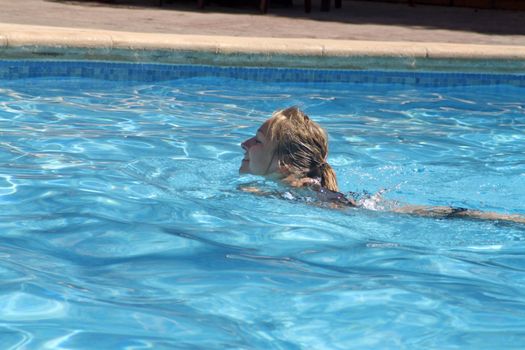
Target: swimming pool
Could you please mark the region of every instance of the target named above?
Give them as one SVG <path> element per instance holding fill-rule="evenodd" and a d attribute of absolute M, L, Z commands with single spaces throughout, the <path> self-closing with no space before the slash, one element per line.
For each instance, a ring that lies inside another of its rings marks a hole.
<path fill-rule="evenodd" d="M 297 104 L 328 130 L 331 140 L 330 160 L 338 174 L 341 190 L 373 193 L 385 187 L 386 199 L 415 204 L 452 205 L 509 213 L 525 213 L 525 77 L 516 75 L 497 75 L 285 70 L 92 63 L 19 61 L 0 64 L 0 216 L 0 345 L 1 349 L 44 348 L 106 349 L 181 348 L 342 349 L 423 348 L 520 349 L 525 345 L 525 227 L 495 222 L 420 218 L 362 209 L 332 210 L 279 198 L 254 196 L 237 190 L 240 184 L 256 181 L 262 186 L 276 186 L 255 177 L 238 177 L 237 170 L 243 154 L 239 146 L 276 109 Z"/>

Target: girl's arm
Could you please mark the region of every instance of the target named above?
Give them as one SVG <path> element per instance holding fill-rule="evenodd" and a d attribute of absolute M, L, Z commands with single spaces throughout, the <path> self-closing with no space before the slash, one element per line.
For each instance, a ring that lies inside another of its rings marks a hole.
<path fill-rule="evenodd" d="M 391 210 L 394 212 L 427 217 L 446 218 L 463 218 L 483 220 L 505 221 L 525 224 L 525 216 L 514 214 L 503 214 L 492 212 L 486 212 L 477 210 L 473 210 L 459 207 L 441 206 L 408 205 Z"/>

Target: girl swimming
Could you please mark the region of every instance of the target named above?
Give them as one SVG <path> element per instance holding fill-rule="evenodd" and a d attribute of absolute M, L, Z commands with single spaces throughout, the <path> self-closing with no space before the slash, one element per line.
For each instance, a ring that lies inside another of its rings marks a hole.
<path fill-rule="evenodd" d="M 326 132 L 296 106 L 275 112 L 268 120 L 263 123 L 254 136 L 248 139 L 241 144 L 245 154 L 238 172 L 263 176 L 280 181 L 293 187 L 304 187 L 310 189 L 316 193 L 319 200 L 345 206 L 360 207 L 366 207 L 363 202 L 358 202 L 353 198 L 346 196 L 339 191 L 335 172 L 327 161 L 328 151 L 328 138 Z M 525 216 L 486 212 L 464 208 L 447 206 L 434 206 L 406 205 L 391 207 L 390 211 L 401 213 L 421 216 L 450 218 L 455 217 L 490 220 L 500 220 L 521 223 L 525 223 Z M 255 192 L 254 188 L 245 187 L 244 190 Z"/>

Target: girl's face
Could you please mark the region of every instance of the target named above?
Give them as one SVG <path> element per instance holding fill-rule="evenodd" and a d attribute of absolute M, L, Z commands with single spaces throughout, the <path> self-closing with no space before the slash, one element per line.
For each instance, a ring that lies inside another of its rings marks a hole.
<path fill-rule="evenodd" d="M 257 131 L 255 136 L 244 141 L 241 145 L 245 152 L 239 171 L 241 173 L 247 173 L 257 175 L 265 175 L 265 176 L 279 173 L 279 168 L 278 161 L 274 155 L 275 145 L 272 143 L 267 135 L 268 126 L 269 122 L 267 120 Z"/>

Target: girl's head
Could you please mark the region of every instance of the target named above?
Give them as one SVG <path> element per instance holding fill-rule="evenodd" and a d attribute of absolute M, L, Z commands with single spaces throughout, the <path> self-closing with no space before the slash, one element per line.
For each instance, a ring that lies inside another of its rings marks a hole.
<path fill-rule="evenodd" d="M 291 107 L 274 113 L 258 130 L 256 136 L 249 139 L 241 144 L 246 153 L 240 169 L 240 173 L 250 173 L 258 175 L 275 175 L 284 176 L 293 175 L 299 178 L 320 178 L 322 186 L 334 191 L 338 191 L 335 173 L 327 162 L 328 146 L 327 134 L 318 124 L 313 121 L 297 107 Z"/>

